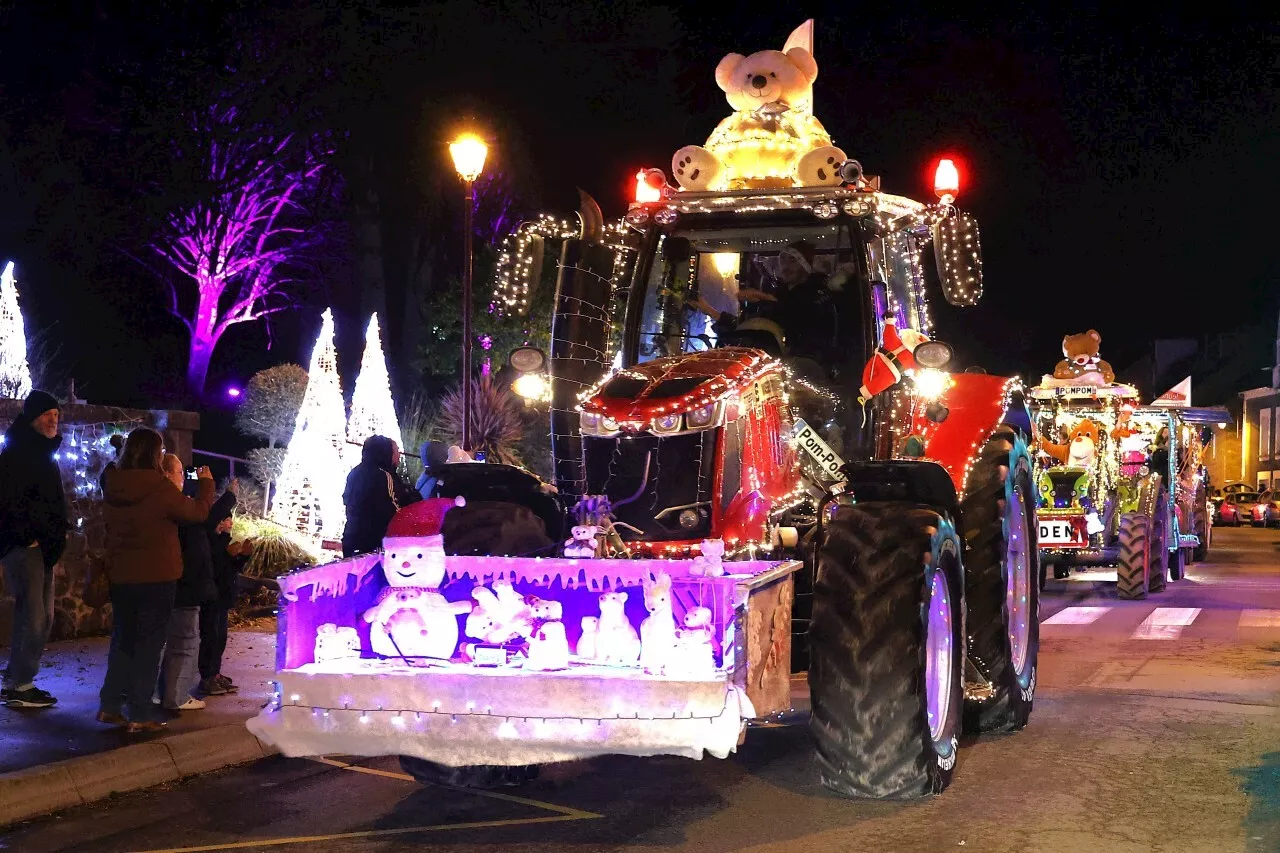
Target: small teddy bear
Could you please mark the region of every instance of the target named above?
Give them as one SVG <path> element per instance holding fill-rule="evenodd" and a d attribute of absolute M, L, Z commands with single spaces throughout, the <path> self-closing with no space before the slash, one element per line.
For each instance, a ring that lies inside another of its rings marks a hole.
<path fill-rule="evenodd" d="M 690 566 L 689 572 L 691 576 L 704 576 L 716 577 L 723 576 L 725 572 L 722 561 L 725 548 L 723 540 L 717 539 L 707 539 L 701 543 L 699 556 L 695 557 Z"/>
<path fill-rule="evenodd" d="M 1088 385 L 1109 385 L 1115 382 L 1115 374 L 1109 363 L 1099 357 L 1101 337 L 1096 330 L 1091 329 L 1084 333 L 1065 336 L 1062 343 L 1063 359 L 1055 367 L 1053 378 L 1057 380 L 1070 380 L 1073 384 Z"/>
<path fill-rule="evenodd" d="M 574 558 L 594 558 L 598 555 L 599 544 L 595 538 L 600 529 L 597 525 L 576 525 L 571 530 L 572 538 L 565 541 L 563 552 L 565 557 Z"/>
<path fill-rule="evenodd" d="M 676 631 L 676 651 L 674 657 L 674 669 L 669 668 L 668 674 L 687 678 L 702 679 L 714 676 L 716 664 L 716 646 L 713 634 L 713 618 L 711 610 L 705 607 L 694 607 L 687 612 L 682 627 Z"/>
<path fill-rule="evenodd" d="M 672 159 L 675 179 L 683 189 L 692 191 L 797 186 L 836 186 L 842 182 L 837 170 L 847 158 L 844 152 L 832 145 L 830 136 L 812 113 L 812 91 L 819 67 L 809 50 L 799 45 L 782 50 L 765 50 L 746 56 L 734 53 L 723 58 L 716 68 L 715 79 L 735 112 L 719 124 L 703 146 L 691 145 L 681 148 Z"/>

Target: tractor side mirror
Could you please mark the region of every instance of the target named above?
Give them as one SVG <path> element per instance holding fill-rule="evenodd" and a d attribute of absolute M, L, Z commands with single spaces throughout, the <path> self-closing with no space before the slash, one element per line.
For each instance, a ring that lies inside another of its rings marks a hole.
<path fill-rule="evenodd" d="M 983 267 L 978 223 L 970 214 L 953 209 L 952 213 L 933 225 L 931 230 L 933 255 L 940 284 L 947 302 L 954 306 L 969 307 L 977 304 L 983 293 Z"/>

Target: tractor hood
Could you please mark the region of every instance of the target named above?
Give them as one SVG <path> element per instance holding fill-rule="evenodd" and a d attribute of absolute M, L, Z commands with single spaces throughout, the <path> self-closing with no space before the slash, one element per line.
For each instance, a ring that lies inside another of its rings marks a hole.
<path fill-rule="evenodd" d="M 767 373 L 782 370 L 782 364 L 758 349 L 730 347 L 684 354 L 652 360 L 614 373 L 592 390 L 580 407 L 584 413 L 598 415 L 616 423 L 625 431 L 646 430 L 656 418 L 687 413 L 716 403 L 743 391 L 754 381 Z"/>

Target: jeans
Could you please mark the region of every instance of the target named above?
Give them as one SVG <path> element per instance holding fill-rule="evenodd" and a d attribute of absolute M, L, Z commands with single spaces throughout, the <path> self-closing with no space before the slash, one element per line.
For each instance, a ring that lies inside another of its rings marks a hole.
<path fill-rule="evenodd" d="M 12 640 L 9 663 L 1 675 L 5 688 L 24 688 L 31 684 L 38 673 L 41 656 L 51 632 L 54 614 L 53 583 L 54 574 L 52 568 L 46 569 L 41 549 L 37 546 L 15 548 L 0 558 L 8 590 L 15 600 Z"/>
<path fill-rule="evenodd" d="M 228 622 L 229 608 L 217 601 L 200 607 L 200 635 L 199 672 L 202 679 L 208 679 L 219 674 L 228 638 Z"/>
<path fill-rule="evenodd" d="M 200 607 L 174 607 L 169 619 L 160 679 L 162 704 L 167 708 L 175 709 L 189 699 L 197 681 L 197 662 L 200 641 L 199 626 Z"/>
<path fill-rule="evenodd" d="M 110 591 L 114 622 L 106 674 L 100 696 L 100 711 L 117 714 L 123 712 L 122 703 L 127 704 L 129 720 L 140 723 L 155 717 L 150 701 L 156 686 L 160 664 L 176 590 L 175 581 L 158 583 L 112 584 Z"/>

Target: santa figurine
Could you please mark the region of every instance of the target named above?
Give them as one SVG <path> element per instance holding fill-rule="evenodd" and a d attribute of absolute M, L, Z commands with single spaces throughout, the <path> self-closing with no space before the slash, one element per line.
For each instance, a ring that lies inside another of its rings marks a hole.
<path fill-rule="evenodd" d="M 919 344 L 929 339 L 920 332 L 910 328 L 898 332 L 894 316 L 885 317 L 881 345 L 864 367 L 858 401 L 863 407 L 876 395 L 898 384 L 903 375 L 915 369 L 914 351 Z"/>
<path fill-rule="evenodd" d="M 449 602 L 439 591 L 446 575 L 446 561 L 441 530 L 445 513 L 452 507 L 466 505 L 460 496 L 456 499 L 429 499 L 406 507 L 393 518 L 383 542 L 383 571 L 387 584 L 375 605 L 364 613 L 363 618 L 370 626 L 370 650 L 382 657 L 428 658 L 449 659 L 454 655 L 459 639 L 458 617 L 470 613 L 472 606 L 469 601 Z"/>

